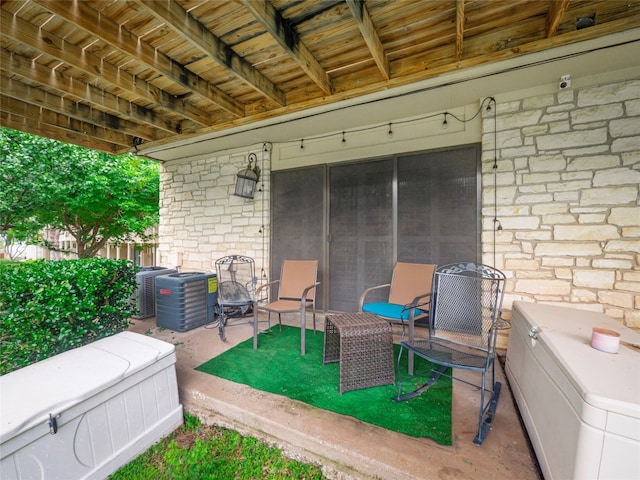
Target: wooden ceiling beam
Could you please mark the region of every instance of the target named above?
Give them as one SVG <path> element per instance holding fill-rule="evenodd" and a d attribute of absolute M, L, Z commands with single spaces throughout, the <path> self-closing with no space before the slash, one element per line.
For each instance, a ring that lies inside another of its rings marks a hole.
<path fill-rule="evenodd" d="M 464 0 L 456 0 L 456 45 L 455 60 L 458 62 L 462 60 L 463 52 L 464 31 L 465 17 L 464 4 Z"/>
<path fill-rule="evenodd" d="M 105 110 L 118 117 L 142 123 L 152 128 L 167 132 L 174 135 L 186 129 L 182 122 L 176 122 L 170 119 L 159 116 L 157 112 L 130 102 L 103 90 L 70 77 L 57 71 L 53 71 L 49 68 L 14 53 L 8 52 L 4 49 L 0 49 L 0 70 L 10 76 L 17 75 L 48 88 L 53 89 L 64 95 L 68 95 L 92 105 L 98 105 Z"/>
<path fill-rule="evenodd" d="M 123 89 L 132 95 L 143 99 L 156 106 L 160 109 L 165 109 L 190 119 L 203 126 L 210 124 L 210 115 L 206 112 L 177 98 L 150 84 L 120 69 L 87 51 L 82 49 L 47 31 L 40 29 L 18 17 L 13 16 L 4 10 L 0 10 L 0 34 L 53 57 L 62 62 L 78 69 L 90 76 L 109 83 L 115 87 Z"/>
<path fill-rule="evenodd" d="M 385 80 L 390 80 L 390 69 L 388 59 L 386 55 L 381 41 L 378 35 L 372 20 L 367 10 L 363 0 L 345 0 L 352 14 L 377 66 Z"/>
<path fill-rule="evenodd" d="M 554 0 L 550 2 L 550 7 L 547 15 L 546 22 L 546 38 L 550 38 L 554 36 L 567 8 L 569 7 L 570 0 Z"/>
<path fill-rule="evenodd" d="M 290 24 L 273 6 L 269 1 L 242 0 L 243 4 L 267 30 L 278 43 L 300 66 L 316 85 L 322 89 L 327 95 L 333 93 L 333 87 L 328 75 L 304 43 L 300 40 L 299 36 L 295 30 Z"/>
<path fill-rule="evenodd" d="M 209 57 L 239 79 L 243 80 L 263 95 L 269 98 L 281 106 L 286 105 L 285 94 L 273 83 L 243 58 L 238 55 L 225 43 L 212 33 L 201 23 L 177 3 L 173 2 L 159 2 L 155 0 L 134 0 L 158 19 L 162 21 L 193 46 Z"/>
<path fill-rule="evenodd" d="M 8 113 L 26 118 L 38 120 L 40 123 L 79 133 L 107 143 L 118 145 L 125 148 L 133 146 L 133 137 L 105 127 L 100 127 L 48 109 L 28 103 L 0 94 L 0 102 L 2 105 L 2 110 Z"/>
<path fill-rule="evenodd" d="M 71 5 L 59 1 L 47 2 L 40 0 L 35 0 L 49 11 L 71 23 L 76 27 L 105 42 L 129 56 L 133 57 L 167 79 L 192 91 L 207 99 L 216 105 L 237 117 L 241 117 L 245 115 L 244 105 L 215 86 L 198 76 L 139 38 L 110 19 L 100 15 L 100 13 L 83 2 L 75 2 Z"/>
<path fill-rule="evenodd" d="M 37 120 L 37 119 L 20 116 L 3 110 L 0 113 L 0 126 L 32 134 L 49 138 L 60 141 L 106 152 L 112 154 L 117 154 L 124 153 L 130 149 L 126 149 L 116 144 L 99 140 L 88 136 L 82 133 L 53 125 L 46 124 Z"/>
<path fill-rule="evenodd" d="M 66 115 L 82 122 L 86 122 L 107 129 L 113 129 L 129 136 L 142 138 L 146 141 L 152 141 L 169 136 L 170 134 L 159 135 L 160 130 L 133 122 L 94 108 L 86 104 L 73 101 L 42 89 L 25 84 L 16 79 L 10 78 L 4 74 L 0 74 L 0 91 L 8 97 L 25 102 L 37 107 L 42 107 L 62 115 Z"/>

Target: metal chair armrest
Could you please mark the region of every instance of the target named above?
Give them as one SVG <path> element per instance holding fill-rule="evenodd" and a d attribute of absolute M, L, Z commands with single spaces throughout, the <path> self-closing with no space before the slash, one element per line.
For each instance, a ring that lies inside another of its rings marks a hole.
<path fill-rule="evenodd" d="M 256 298 L 258 298 L 260 292 L 264 289 L 280 282 L 280 280 L 275 280 L 260 286 L 256 291 Z"/>
<path fill-rule="evenodd" d="M 358 311 L 362 311 L 362 308 L 364 304 L 364 301 L 367 295 L 372 291 L 383 288 L 390 288 L 391 284 L 387 283 L 388 284 L 384 284 L 371 287 L 366 289 L 361 295 L 359 301 L 359 306 Z"/>
<path fill-rule="evenodd" d="M 307 299 L 306 298 L 310 290 L 316 288 L 319 284 L 320 286 L 320 282 L 317 282 L 305 288 L 301 297 L 301 301 L 303 305 L 307 302 Z"/>

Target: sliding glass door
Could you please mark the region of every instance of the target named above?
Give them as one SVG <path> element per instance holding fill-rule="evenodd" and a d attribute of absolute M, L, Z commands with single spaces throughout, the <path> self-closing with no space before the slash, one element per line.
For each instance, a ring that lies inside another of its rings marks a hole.
<path fill-rule="evenodd" d="M 478 261 L 481 257 L 480 234 L 480 150 L 478 144 L 451 149 L 416 153 L 380 159 L 365 160 L 348 164 L 326 165 L 291 171 L 274 172 L 272 178 L 272 219 L 271 238 L 272 278 L 278 278 L 281 261 L 285 258 L 317 258 L 321 263 L 322 286 L 318 307 L 331 311 L 356 311 L 360 294 L 368 287 L 389 282 L 395 261 L 443 264 L 455 261 Z"/>

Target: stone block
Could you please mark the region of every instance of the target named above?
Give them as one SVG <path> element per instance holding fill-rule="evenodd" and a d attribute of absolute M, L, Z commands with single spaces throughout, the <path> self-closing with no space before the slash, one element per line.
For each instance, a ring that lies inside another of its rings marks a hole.
<path fill-rule="evenodd" d="M 547 257 L 542 259 L 542 266 L 563 267 L 569 267 L 574 266 L 574 260 L 570 258 L 552 257 Z"/>
<path fill-rule="evenodd" d="M 556 172 L 550 173 L 546 173 L 526 174 L 522 175 L 522 182 L 525 184 L 546 184 L 552 182 L 558 182 L 560 179 L 560 174 Z"/>
<path fill-rule="evenodd" d="M 590 213 L 588 214 L 583 214 L 579 215 L 578 219 L 579 223 L 584 224 L 600 224 L 604 222 L 606 217 L 605 214 L 600 214 Z"/>
<path fill-rule="evenodd" d="M 548 241 L 552 239 L 552 232 L 549 230 L 544 230 L 540 229 L 533 231 L 520 231 L 516 232 L 515 236 L 516 240 L 523 241 Z"/>
<path fill-rule="evenodd" d="M 548 123 L 561 121 L 565 121 L 569 119 L 569 112 L 564 111 L 566 112 L 560 112 L 547 114 L 542 116 L 540 120 L 540 123 Z"/>
<path fill-rule="evenodd" d="M 605 170 L 595 172 L 593 181 L 593 185 L 597 187 L 617 185 L 630 185 L 628 184 L 636 185 L 640 184 L 640 171 L 633 170 L 629 168 L 617 168 L 613 169 Z"/>
<path fill-rule="evenodd" d="M 609 130 L 612 137 L 616 138 L 620 137 L 635 136 L 637 137 L 640 133 L 640 128 L 639 124 L 640 122 L 638 118 L 623 118 L 625 119 L 612 120 L 609 124 Z"/>
<path fill-rule="evenodd" d="M 575 242 L 542 242 L 535 246 L 535 256 L 557 256 L 580 257 L 600 256 L 602 253 L 602 249 L 599 242 L 587 242 L 583 243 Z"/>
<path fill-rule="evenodd" d="M 624 319 L 625 325 L 631 328 L 640 329 L 640 310 L 636 309 L 637 310 L 625 311 L 624 315 Z"/>
<path fill-rule="evenodd" d="M 500 150 L 501 157 L 508 158 L 530 156 L 537 154 L 536 147 L 532 145 L 523 146 L 512 148 L 505 148 Z"/>
<path fill-rule="evenodd" d="M 521 258 L 519 259 L 514 258 L 512 259 L 505 258 L 505 268 L 511 270 L 515 271 L 524 270 L 532 270 L 537 271 L 540 267 L 539 261 L 532 259 Z"/>
<path fill-rule="evenodd" d="M 536 141 L 539 151 L 558 150 L 574 147 L 582 147 L 588 145 L 603 144 L 607 142 L 608 133 L 606 128 L 599 128 L 599 129 L 569 132 L 544 135 L 537 137 Z"/>
<path fill-rule="evenodd" d="M 556 214 L 569 212 L 569 207 L 567 204 L 551 203 L 545 203 L 543 204 L 536 204 L 531 207 L 531 213 L 535 215 Z"/>
<path fill-rule="evenodd" d="M 571 295 L 571 301 L 578 303 L 589 303 L 597 301 L 597 293 L 591 290 L 586 290 L 574 288 Z"/>
<path fill-rule="evenodd" d="M 567 167 L 567 171 L 590 171 L 618 167 L 621 162 L 620 157 L 616 155 L 595 155 L 597 156 L 577 157 L 569 160 Z"/>
<path fill-rule="evenodd" d="M 613 252 L 629 252 L 640 253 L 640 239 L 636 239 L 624 240 L 614 240 L 607 242 L 604 251 L 608 253 Z"/>
<path fill-rule="evenodd" d="M 598 291 L 598 301 L 602 303 L 619 307 L 624 308 L 633 308 L 633 294 L 621 292 L 611 291 Z"/>
<path fill-rule="evenodd" d="M 633 80 L 608 84 L 587 88 L 581 89 L 578 94 L 578 107 L 597 105 L 603 105 L 628 100 L 638 99 L 640 92 L 640 80 Z"/>
<path fill-rule="evenodd" d="M 637 151 L 640 144 L 640 136 L 635 136 L 631 137 L 625 137 L 616 139 L 612 142 L 611 149 L 612 152 L 626 152 Z"/>
<path fill-rule="evenodd" d="M 612 225 L 559 225 L 554 227 L 554 239 L 561 241 L 569 240 L 572 241 L 583 241 L 587 240 L 600 241 L 618 239 L 620 236 L 616 227 Z"/>
<path fill-rule="evenodd" d="M 609 153 L 609 145 L 595 145 L 593 146 L 589 146 L 584 148 L 580 148 L 566 149 L 563 152 L 566 157 L 572 157 L 586 155 L 593 155 L 600 154 Z"/>
<path fill-rule="evenodd" d="M 572 278 L 572 270 L 569 268 L 556 268 L 554 271 L 555 276 L 559 279 L 567 280 L 571 280 Z"/>
<path fill-rule="evenodd" d="M 563 155 L 559 154 L 557 155 L 539 155 L 539 156 L 530 158 L 529 162 L 530 172 L 552 172 L 557 173 L 564 170 L 566 167 L 567 162 Z"/>
<path fill-rule="evenodd" d="M 577 109 L 571 112 L 571 118 L 572 124 L 581 124 L 604 120 L 616 119 L 624 115 L 624 111 L 622 103 L 613 103 L 615 104 L 601 105 Z"/>
<path fill-rule="evenodd" d="M 587 189 L 591 187 L 591 180 L 577 180 L 575 181 L 566 181 L 558 183 L 549 184 L 546 189 L 550 192 L 570 192 L 574 193 L 583 189 Z"/>
<path fill-rule="evenodd" d="M 615 272 L 613 271 L 592 270 L 573 270 L 573 284 L 578 287 L 583 287 L 601 289 L 609 289 L 613 288 L 615 280 Z"/>
<path fill-rule="evenodd" d="M 518 196 L 515 200 L 516 204 L 534 204 L 540 202 L 546 203 L 553 200 L 553 194 L 544 193 L 546 194 L 530 195 L 524 195 Z"/>
<path fill-rule="evenodd" d="M 497 121 L 497 132 L 513 129 L 514 125 L 516 125 L 520 127 L 538 124 L 542 114 L 542 110 L 537 110 L 515 111 L 503 114 L 498 114 Z"/>
<path fill-rule="evenodd" d="M 625 282 L 619 281 L 621 282 L 616 282 L 615 287 L 619 290 L 624 290 L 629 292 L 633 292 L 640 293 L 640 282 Z"/>
<path fill-rule="evenodd" d="M 633 227 L 640 226 L 640 207 L 613 207 L 610 214 L 608 218 L 608 223 L 620 226 L 631 226 Z"/>
<path fill-rule="evenodd" d="M 539 280 L 531 279 L 516 280 L 516 292 L 525 293 L 536 295 L 540 294 L 545 295 L 568 295 L 571 291 L 571 285 L 569 281 L 542 279 Z"/>
<path fill-rule="evenodd" d="M 522 109 L 528 110 L 551 106 L 555 105 L 555 96 L 551 94 L 546 95 L 541 95 L 524 99 L 522 105 Z"/>
<path fill-rule="evenodd" d="M 586 190 L 581 193 L 580 205 L 606 205 L 619 206 L 636 202 L 637 193 L 638 191 L 637 187 L 625 187 L 615 188 L 607 187 L 595 188 Z"/>
<path fill-rule="evenodd" d="M 547 225 L 570 224 L 578 224 L 576 219 L 572 214 L 566 213 L 568 214 L 554 214 L 544 215 L 542 218 L 542 222 Z"/>

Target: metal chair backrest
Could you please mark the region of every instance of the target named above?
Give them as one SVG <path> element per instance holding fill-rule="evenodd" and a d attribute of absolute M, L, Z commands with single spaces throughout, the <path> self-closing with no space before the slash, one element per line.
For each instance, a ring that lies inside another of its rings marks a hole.
<path fill-rule="evenodd" d="M 431 292 L 433 277 L 436 266 L 432 264 L 423 264 L 415 263 L 397 262 L 394 269 L 389 294 L 389 303 L 400 305 L 406 305 L 412 302 L 417 296 Z"/>
<path fill-rule="evenodd" d="M 257 278 L 255 275 L 255 269 L 254 260 L 250 257 L 238 255 L 231 255 L 220 258 L 215 261 L 216 271 L 218 286 L 218 303 L 225 306 L 244 305 L 252 303 L 256 297 Z"/>
<path fill-rule="evenodd" d="M 436 269 L 434 277 L 434 294 L 432 299 L 430 339 L 440 339 L 484 352 L 490 357 L 495 354 L 496 322 L 501 311 L 505 277 L 503 273 L 486 265 L 474 263 L 457 263 L 442 266 Z"/>
<path fill-rule="evenodd" d="M 316 283 L 318 262 L 317 260 L 284 260 L 282 266 L 281 274 L 278 291 L 278 299 L 292 299 L 299 300 L 301 299 L 305 288 Z M 309 290 L 307 297 L 307 301 L 313 302 L 315 298 L 315 294 L 316 288 Z"/>

